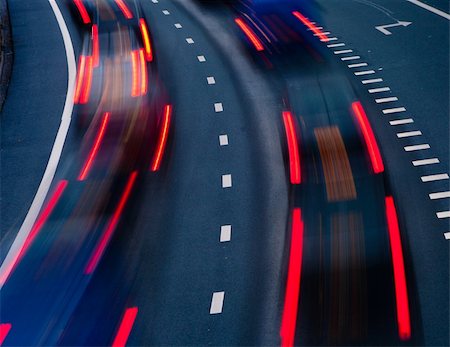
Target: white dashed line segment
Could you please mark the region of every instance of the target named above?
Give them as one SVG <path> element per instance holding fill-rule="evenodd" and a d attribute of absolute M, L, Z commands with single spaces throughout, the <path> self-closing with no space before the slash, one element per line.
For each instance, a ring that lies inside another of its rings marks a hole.
<path fill-rule="evenodd" d="M 231 241 L 231 237 L 232 227 L 231 225 L 222 225 L 221 228 L 220 238 L 220 242 L 227 242 Z"/>
<path fill-rule="evenodd" d="M 223 291 L 219 292 L 214 292 L 212 296 L 211 304 L 210 309 L 210 314 L 218 314 L 222 313 L 223 308 L 224 298 L 225 292 Z"/>
<path fill-rule="evenodd" d="M 449 175 L 447 174 L 435 174 L 433 175 L 422 176 L 421 178 L 422 182 L 429 182 L 443 180 L 449 179 Z"/>
<path fill-rule="evenodd" d="M 228 188 L 232 187 L 232 178 L 231 174 L 224 174 L 226 175 L 222 175 L 222 188 Z"/>
<path fill-rule="evenodd" d="M 398 133 L 396 134 L 398 138 L 404 138 L 417 136 L 421 136 L 422 134 L 422 132 L 420 131 L 410 131 L 408 132 L 404 132 Z"/>
<path fill-rule="evenodd" d="M 220 146 L 227 146 L 229 143 L 228 137 L 225 133 L 224 135 L 220 135 L 219 138 L 219 142 Z"/>
<path fill-rule="evenodd" d="M 410 118 L 407 118 L 403 119 L 399 119 L 390 121 L 389 124 L 393 126 L 401 125 L 406 124 L 414 123 L 414 120 Z"/>
<path fill-rule="evenodd" d="M 438 164 L 440 162 L 438 158 L 431 158 L 429 159 L 424 159 L 412 161 L 413 166 L 421 166 L 434 164 Z"/>
<path fill-rule="evenodd" d="M 448 198 L 450 198 L 450 191 L 443 191 L 445 192 L 441 192 L 431 193 L 429 194 L 429 198 L 432 200 Z"/>
<path fill-rule="evenodd" d="M 224 108 L 223 110 L 223 104 L 221 103 L 215 103 L 214 105 L 214 109 L 216 113 L 218 113 L 223 112 Z"/>
<path fill-rule="evenodd" d="M 404 150 L 408 152 L 412 151 L 425 150 L 430 148 L 430 145 L 428 144 L 418 144 L 420 145 L 416 145 L 406 146 L 405 145 Z"/>

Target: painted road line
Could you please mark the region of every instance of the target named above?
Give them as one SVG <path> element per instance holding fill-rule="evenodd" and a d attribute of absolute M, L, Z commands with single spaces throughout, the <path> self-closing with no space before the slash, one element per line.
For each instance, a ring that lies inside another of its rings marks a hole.
<path fill-rule="evenodd" d="M 344 61 L 355 60 L 360 59 L 360 56 L 351 56 L 349 57 L 342 57 L 341 60 Z"/>
<path fill-rule="evenodd" d="M 220 135 L 219 138 L 219 142 L 220 146 L 227 146 L 229 144 L 228 137 L 225 133 L 224 135 Z"/>
<path fill-rule="evenodd" d="M 368 64 L 366 63 L 358 63 L 354 64 L 350 64 L 349 63 L 348 68 L 355 68 L 368 66 Z"/>
<path fill-rule="evenodd" d="M 377 93 L 385 92 L 390 91 L 390 88 L 388 87 L 379 87 L 381 88 L 377 88 L 369 89 L 368 91 L 370 94 Z"/>
<path fill-rule="evenodd" d="M 391 102 L 398 101 L 398 98 L 396 97 L 386 97 L 388 98 L 383 98 L 375 99 L 376 103 L 386 103 Z"/>
<path fill-rule="evenodd" d="M 398 138 L 404 138 L 417 136 L 421 136 L 422 134 L 422 132 L 420 131 L 410 131 L 406 132 L 401 132 L 396 134 Z"/>
<path fill-rule="evenodd" d="M 200 55 L 198 56 L 197 57 L 198 61 L 201 62 L 201 63 L 206 61 L 206 60 L 205 56 L 201 55 Z"/>
<path fill-rule="evenodd" d="M 180 29 L 182 28 L 182 25 L 180 23 L 176 23 L 174 24 L 175 28 Z"/>
<path fill-rule="evenodd" d="M 218 113 L 223 112 L 224 108 L 223 110 L 223 104 L 221 103 L 215 103 L 214 105 L 214 109 L 216 113 Z"/>
<path fill-rule="evenodd" d="M 428 144 L 419 144 L 421 145 L 416 145 L 406 146 L 405 145 L 404 150 L 408 152 L 412 151 L 425 150 L 430 148 L 430 145 Z"/>
<path fill-rule="evenodd" d="M 222 188 L 228 188 L 232 187 L 232 178 L 231 174 L 224 174 L 226 175 L 222 175 Z"/>
<path fill-rule="evenodd" d="M 432 175 L 422 176 L 421 178 L 422 182 L 429 182 L 443 180 L 449 179 L 449 175 L 447 174 L 434 174 Z"/>
<path fill-rule="evenodd" d="M 345 46 L 345 43 L 337 43 L 335 44 L 328 44 L 327 47 L 330 48 L 340 47 Z"/>
<path fill-rule="evenodd" d="M 435 8 L 431 6 L 421 2 L 417 0 L 406 0 L 409 2 L 422 8 L 427 10 L 444 18 L 448 20 L 450 20 L 450 14 L 447 13 Z"/>
<path fill-rule="evenodd" d="M 446 232 L 445 234 L 444 232 L 444 236 L 446 240 L 450 240 L 450 232 Z"/>
<path fill-rule="evenodd" d="M 232 227 L 231 225 L 222 225 L 221 228 L 220 238 L 220 242 L 227 242 L 231 241 L 231 237 Z"/>
<path fill-rule="evenodd" d="M 170 15 L 170 12 L 168 10 L 164 10 L 161 12 L 165 15 Z"/>
<path fill-rule="evenodd" d="M 211 76 L 209 77 L 207 77 L 207 81 L 208 85 L 212 85 L 216 84 L 215 78 Z"/>
<path fill-rule="evenodd" d="M 47 195 L 55 174 L 61 155 L 70 125 L 73 106 L 73 101 L 76 71 L 75 55 L 71 38 L 66 24 L 59 8 L 55 0 L 49 0 L 50 5 L 55 16 L 62 36 L 65 50 L 68 68 L 68 80 L 66 97 L 59 127 L 50 155 L 45 171 L 31 205 L 21 226 L 3 262 L 0 267 L 0 278 L 7 278 L 8 274 L 6 274 L 11 265 L 15 263 L 24 244 L 29 235 L 32 228 L 35 223 Z M 4 282 L 0 283 L 0 291 L 3 286 Z"/>
<path fill-rule="evenodd" d="M 402 107 L 396 107 L 398 108 L 394 108 L 386 109 L 382 110 L 383 114 L 391 114 L 395 113 L 406 112 L 406 108 Z"/>
<path fill-rule="evenodd" d="M 362 71 L 354 72 L 354 75 L 359 76 L 373 74 L 376 72 L 373 70 L 365 70 L 367 71 Z"/>
<path fill-rule="evenodd" d="M 438 158 L 429 158 L 431 159 L 426 159 L 416 160 L 412 161 L 413 166 L 421 166 L 435 164 L 441 163 L 440 162 Z"/>
<path fill-rule="evenodd" d="M 191 38 L 186 38 L 186 42 L 189 44 L 193 44 L 194 42 L 195 41 Z"/>
<path fill-rule="evenodd" d="M 414 120 L 411 118 L 407 118 L 403 119 L 399 119 L 390 121 L 389 123 L 391 126 L 395 126 L 400 125 L 414 123 Z"/>
<path fill-rule="evenodd" d="M 450 209 L 449 211 L 445 211 L 437 212 L 436 214 L 439 219 L 450 218 Z"/>
<path fill-rule="evenodd" d="M 442 192 L 438 192 L 429 194 L 429 198 L 432 200 L 448 198 L 450 198 L 450 191 L 446 191 Z"/>
<path fill-rule="evenodd" d="M 381 82 L 384 80 L 381 78 L 377 78 L 376 79 L 362 80 L 362 82 L 361 80 L 362 84 L 368 84 Z M 370 90 L 369 91 L 370 93 Z"/>
<path fill-rule="evenodd" d="M 223 291 L 219 292 L 214 292 L 212 296 L 211 304 L 210 309 L 210 314 L 218 314 L 222 313 L 224 300 L 224 296 L 225 292 Z"/>
<path fill-rule="evenodd" d="M 346 49 L 348 50 L 342 50 L 334 51 L 333 53 L 336 55 L 350 53 L 354 51 L 350 49 Z"/>

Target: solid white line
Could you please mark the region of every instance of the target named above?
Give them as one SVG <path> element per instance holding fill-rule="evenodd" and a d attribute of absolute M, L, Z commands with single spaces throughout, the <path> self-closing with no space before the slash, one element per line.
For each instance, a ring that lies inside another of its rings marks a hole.
<path fill-rule="evenodd" d="M 232 187 L 232 178 L 231 174 L 225 174 L 227 175 L 222 175 L 222 188 L 228 188 Z"/>
<path fill-rule="evenodd" d="M 327 45 L 328 48 L 332 48 L 345 46 L 345 43 L 337 43 L 335 44 L 331 44 Z"/>
<path fill-rule="evenodd" d="M 177 23 L 173 25 L 178 29 L 181 29 L 182 27 L 183 26 L 179 23 Z"/>
<path fill-rule="evenodd" d="M 358 63 L 354 64 L 350 64 L 349 63 L 348 68 L 355 68 L 368 66 L 368 64 L 366 63 Z"/>
<path fill-rule="evenodd" d="M 404 112 L 406 111 L 406 108 L 402 107 L 397 107 L 399 108 L 394 108 L 386 109 L 382 110 L 383 114 L 391 114 L 395 113 Z"/>
<path fill-rule="evenodd" d="M 423 3 L 417 0 L 406 0 L 409 2 L 425 9 L 444 18 L 448 20 L 450 20 L 450 14 L 447 13 L 437 9 L 429 5 Z"/>
<path fill-rule="evenodd" d="M 447 198 L 450 198 L 450 191 L 446 191 L 442 192 L 438 192 L 429 194 L 429 198 L 432 200 Z"/>
<path fill-rule="evenodd" d="M 437 212 L 436 214 L 439 219 L 450 218 L 450 211 L 440 211 L 442 212 Z"/>
<path fill-rule="evenodd" d="M 361 71 L 355 72 L 353 73 L 357 76 L 366 75 L 373 74 L 376 72 L 373 70 L 365 70 L 367 71 Z"/>
<path fill-rule="evenodd" d="M 215 78 L 211 76 L 209 77 L 207 77 L 207 82 L 209 85 L 213 85 L 216 84 Z"/>
<path fill-rule="evenodd" d="M 403 119 L 393 120 L 389 122 L 391 126 L 401 125 L 406 124 L 414 123 L 414 120 L 410 118 L 405 118 L 407 119 Z"/>
<path fill-rule="evenodd" d="M 428 144 L 419 144 L 421 145 L 416 145 L 406 146 L 405 145 L 404 150 L 408 152 L 413 151 L 421 150 L 430 149 L 430 145 Z"/>
<path fill-rule="evenodd" d="M 381 78 L 377 78 L 376 79 L 362 80 L 362 82 L 361 80 L 362 84 L 368 84 L 381 82 L 384 80 Z M 369 91 L 370 93 L 370 90 Z"/>
<path fill-rule="evenodd" d="M 444 232 L 444 236 L 446 240 L 450 240 L 450 232 L 446 232 L 445 234 Z"/>
<path fill-rule="evenodd" d="M 411 131 L 407 132 L 403 132 L 399 133 L 396 134 L 398 138 L 405 138 L 409 137 L 420 136 L 422 135 L 421 131 Z"/>
<path fill-rule="evenodd" d="M 218 314 L 222 313 L 223 308 L 224 296 L 225 292 L 223 291 L 219 292 L 214 292 L 212 297 L 210 309 L 210 314 Z"/>
<path fill-rule="evenodd" d="M 66 97 L 60 124 L 44 174 L 30 208 L 0 268 L 0 278 L 3 278 L 4 273 L 10 266 L 16 262 L 20 252 L 37 218 L 46 196 L 48 192 L 55 174 L 61 155 L 70 124 L 73 107 L 73 102 L 74 88 L 76 73 L 76 67 L 75 58 L 72 41 L 66 24 L 59 8 L 55 0 L 48 0 L 56 19 L 63 38 L 68 68 L 68 81 Z M 4 283 L 0 283 L 0 291 L 3 286 Z"/>
<path fill-rule="evenodd" d="M 220 135 L 219 138 L 219 142 L 220 146 L 227 146 L 229 144 L 228 135 L 224 134 L 225 135 Z"/>
<path fill-rule="evenodd" d="M 398 101 L 398 98 L 396 97 L 389 97 L 385 98 L 375 99 L 376 103 L 384 103 Z"/>
<path fill-rule="evenodd" d="M 215 112 L 218 113 L 223 112 L 224 108 L 223 110 L 223 104 L 221 103 L 215 103 L 214 106 Z"/>
<path fill-rule="evenodd" d="M 435 175 L 431 175 L 423 176 L 421 178 L 422 182 L 429 182 L 433 181 L 444 180 L 449 179 L 449 175 L 447 174 L 433 174 Z"/>
<path fill-rule="evenodd" d="M 340 54 L 344 54 L 353 52 L 353 50 L 349 49 L 345 50 L 342 50 L 334 51 L 334 54 L 338 55 Z"/>
<path fill-rule="evenodd" d="M 231 241 L 231 237 L 232 227 L 231 225 L 222 225 L 221 228 L 220 238 L 220 242 L 227 242 Z"/>
<path fill-rule="evenodd" d="M 439 159 L 437 158 L 429 158 L 431 159 L 426 159 L 416 160 L 412 161 L 413 166 L 421 166 L 435 164 L 440 163 Z"/>
<path fill-rule="evenodd" d="M 341 58 L 342 61 L 346 61 L 360 59 L 360 56 L 351 56 L 349 57 L 345 57 Z"/>

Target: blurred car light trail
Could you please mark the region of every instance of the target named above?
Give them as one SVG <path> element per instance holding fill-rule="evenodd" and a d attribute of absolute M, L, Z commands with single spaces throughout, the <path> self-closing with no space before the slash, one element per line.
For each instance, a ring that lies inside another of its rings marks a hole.
<path fill-rule="evenodd" d="M 285 111 L 283 114 L 283 118 L 286 134 L 288 144 L 288 148 L 290 163 L 290 179 L 292 184 L 301 184 L 301 172 L 299 152 L 299 147 L 298 140 L 295 129 L 293 117 L 291 112 Z"/>
<path fill-rule="evenodd" d="M 242 19 L 236 17 L 235 22 L 241 29 L 248 38 L 252 43 L 257 51 L 262 51 L 265 49 L 264 48 L 261 42 L 256 35 L 251 29 Z"/>
<path fill-rule="evenodd" d="M 393 198 L 392 196 L 388 196 L 385 198 L 386 208 L 386 214 L 388 226 L 390 245 L 391 250 L 394 276 L 397 313 L 398 330 L 399 338 L 402 340 L 408 340 L 411 336 L 410 314 L 408 300 L 408 295 L 402 246 L 399 228 L 397 215 Z"/>
<path fill-rule="evenodd" d="M 83 0 L 74 0 L 74 2 L 82 18 L 84 24 L 87 24 L 91 22 L 90 19 L 89 15 L 82 1 Z"/>
<path fill-rule="evenodd" d="M 138 312 L 138 307 L 127 308 L 126 310 L 118 330 L 115 338 L 112 344 L 112 347 L 123 347 L 125 346 L 132 329 L 135 320 Z"/>
<path fill-rule="evenodd" d="M 96 138 L 94 145 L 91 150 L 87 159 L 78 177 L 78 180 L 81 181 L 85 180 L 88 174 L 93 162 L 94 161 L 97 154 L 103 138 L 105 133 L 108 122 L 110 117 L 110 113 L 106 112 L 103 117 L 102 123 Z"/>
<path fill-rule="evenodd" d="M 169 129 L 172 111 L 172 105 L 166 105 L 164 111 L 163 125 L 160 134 L 157 145 L 156 150 L 151 167 L 151 171 L 155 172 L 159 169 L 164 151 L 166 144 L 168 136 Z"/>
<path fill-rule="evenodd" d="M 315 34 L 319 37 L 322 42 L 328 42 L 329 40 L 327 36 L 310 21 L 299 12 L 297 11 L 295 11 L 291 13 L 304 24 Z"/>
<path fill-rule="evenodd" d="M 377 142 L 370 124 L 368 120 L 367 116 L 360 102 L 352 102 L 352 108 L 357 121 L 360 127 L 368 150 L 374 172 L 375 173 L 380 173 L 384 171 L 384 167 L 381 155 L 378 146 Z"/>
<path fill-rule="evenodd" d="M 301 273 L 303 252 L 303 238 L 304 226 L 301 215 L 301 208 L 294 208 L 292 215 L 292 231 L 287 281 L 285 299 L 280 332 L 282 347 L 289 347 L 294 345 L 294 342 L 296 326 L 300 288 Z"/>
<path fill-rule="evenodd" d="M 35 223 L 23 245 L 19 251 L 14 255 L 14 259 L 10 262 L 8 266 L 0 275 L 0 286 L 3 286 L 9 277 L 13 270 L 17 265 L 20 261 L 38 234 L 49 217 L 56 206 L 64 191 L 68 184 L 68 181 L 62 179 L 58 184 L 52 196 L 43 210 Z"/>
<path fill-rule="evenodd" d="M 138 174 L 135 170 L 130 176 L 128 180 L 125 188 L 118 205 L 112 217 L 109 222 L 105 231 L 101 237 L 92 254 L 85 269 L 85 274 L 90 274 L 94 271 L 98 264 L 113 234 L 116 226 L 120 218 L 126 203 L 132 190 Z"/>
<path fill-rule="evenodd" d="M 151 62 L 153 59 L 153 54 L 147 26 L 144 19 L 142 17 L 139 21 L 139 25 L 141 32 L 144 44 L 145 52 L 145 57 L 147 61 Z"/>
<path fill-rule="evenodd" d="M 0 346 L 2 346 L 4 341 L 10 330 L 12 326 L 10 323 L 4 323 L 0 324 Z"/>
<path fill-rule="evenodd" d="M 133 18 L 133 15 L 130 10 L 126 4 L 123 0 L 115 0 L 116 3 L 124 15 L 126 19 L 129 19 Z"/>

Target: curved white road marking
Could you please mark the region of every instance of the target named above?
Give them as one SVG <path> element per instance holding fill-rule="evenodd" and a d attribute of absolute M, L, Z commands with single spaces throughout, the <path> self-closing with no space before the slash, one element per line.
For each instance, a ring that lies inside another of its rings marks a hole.
<path fill-rule="evenodd" d="M 48 0 L 55 16 L 62 35 L 67 59 L 68 69 L 68 82 L 66 98 L 60 124 L 45 171 L 38 189 L 25 219 L 0 268 L 0 289 L 2 288 L 11 271 L 26 240 L 37 218 L 48 192 L 54 177 L 61 155 L 70 124 L 73 107 L 73 99 L 76 69 L 74 50 L 70 35 L 66 24 L 59 8 L 55 0 Z"/>

